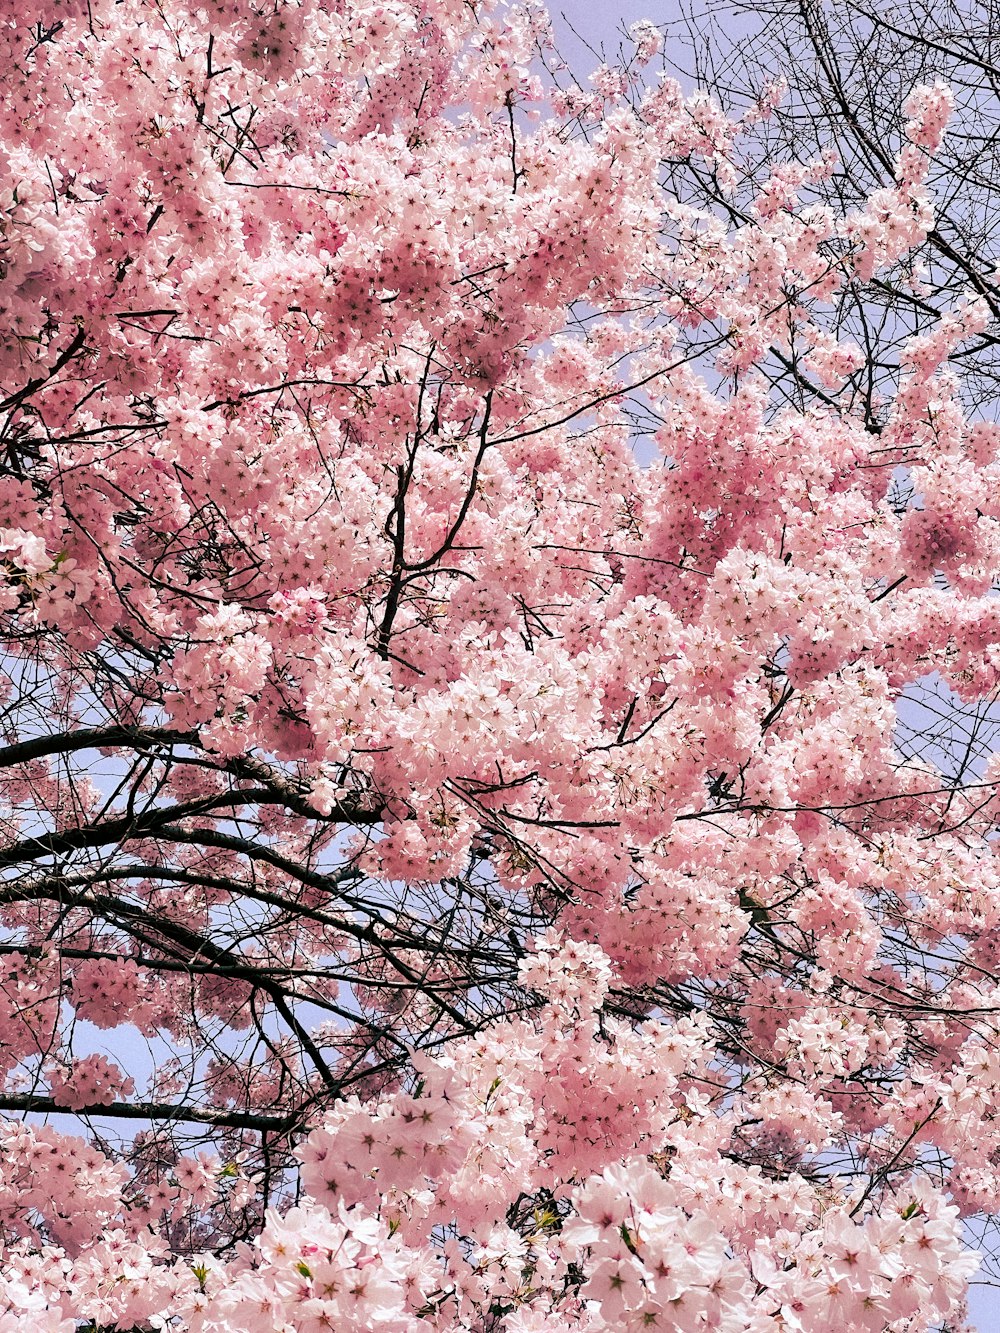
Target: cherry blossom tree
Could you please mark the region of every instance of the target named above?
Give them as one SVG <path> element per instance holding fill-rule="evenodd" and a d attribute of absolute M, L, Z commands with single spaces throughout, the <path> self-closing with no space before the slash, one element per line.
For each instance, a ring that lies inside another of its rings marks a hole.
<path fill-rule="evenodd" d="M 990 325 L 949 352 L 948 367 L 966 415 L 995 421 L 1000 415 L 1000 369 L 997 362 L 998 268 L 997 99 L 1000 45 L 991 7 L 980 0 L 963 0 L 935 6 L 870 4 L 856 0 L 834 7 L 775 0 L 764 8 L 730 0 L 722 8 L 684 2 L 685 10 L 666 25 L 670 60 L 687 83 L 709 88 L 730 117 L 744 120 L 738 186 L 722 191 L 711 169 L 675 170 L 673 179 L 699 206 L 723 209 L 729 215 L 750 204 L 777 160 L 804 160 L 832 152 L 830 174 L 807 182 L 802 197 L 842 215 L 863 208 L 867 196 L 893 182 L 900 106 L 914 86 L 944 80 L 953 95 L 948 134 L 935 151 L 925 180 L 934 202 L 934 226 L 893 269 L 853 274 L 842 283 L 831 329 L 865 349 L 865 368 L 849 381 L 852 406 L 876 430 L 897 389 L 908 340 L 930 333 L 961 291 L 977 294 L 990 310 Z M 993 692 L 959 698 L 933 673 L 905 686 L 897 711 L 895 741 L 901 753 L 929 757 L 954 786 L 978 780 L 997 741 L 999 717 Z M 824 387 L 789 358 L 774 357 L 765 368 L 773 396 L 805 408 L 823 400 Z M 1000 1258 L 994 1208 L 974 1223 L 987 1255 L 977 1281 L 998 1281 Z M 900 470 L 892 494 L 897 507 L 913 506 L 912 479 Z M 763 105 L 770 113 L 748 125 L 745 113 Z"/>
<path fill-rule="evenodd" d="M 896 731 L 906 692 L 928 678 L 970 705 L 999 691 L 1000 425 L 965 395 L 954 359 L 991 336 L 994 288 L 938 292 L 919 330 L 859 342 L 841 317 L 864 283 L 901 284 L 923 302 L 915 259 L 936 231 L 932 185 L 954 97 L 937 79 L 908 87 L 884 141 L 888 173 L 845 209 L 820 197 L 839 167 L 831 155 L 773 157 L 759 181 L 746 163 L 782 93 L 770 86 L 737 119 L 661 74 L 662 33 L 639 23 L 621 60 L 578 84 L 560 63 L 543 10 L 450 0 L 157 3 L 145 0 L 0 3 L 0 322 L 2 684 L 0 1333 L 172 1329 L 203 1333 L 347 1330 L 912 1330 L 961 1326 L 969 1274 L 961 1218 L 995 1211 L 1000 1183 L 1000 867 L 994 854 L 997 762 L 965 763 L 956 775 Z"/>

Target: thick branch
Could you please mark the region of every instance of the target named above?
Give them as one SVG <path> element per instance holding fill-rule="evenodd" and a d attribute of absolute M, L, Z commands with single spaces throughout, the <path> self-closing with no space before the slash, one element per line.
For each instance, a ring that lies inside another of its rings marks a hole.
<path fill-rule="evenodd" d="M 71 1109 L 60 1105 L 52 1097 L 29 1094 L 16 1095 L 0 1095 L 0 1111 L 22 1113 L 49 1114 L 53 1113 L 80 1116 L 101 1116 L 119 1119 L 133 1119 L 200 1123 L 218 1127 L 244 1128 L 266 1133 L 287 1133 L 301 1123 L 300 1115 L 276 1116 L 249 1111 L 214 1109 L 158 1102 L 116 1103 Z"/>

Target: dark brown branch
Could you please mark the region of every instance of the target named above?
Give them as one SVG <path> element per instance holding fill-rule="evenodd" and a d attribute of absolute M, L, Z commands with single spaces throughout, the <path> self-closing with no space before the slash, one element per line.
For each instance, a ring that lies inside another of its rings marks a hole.
<path fill-rule="evenodd" d="M 302 1124 L 301 1114 L 276 1116 L 249 1111 L 215 1109 L 156 1102 L 116 1103 L 71 1109 L 60 1105 L 51 1096 L 2 1094 L 0 1098 L 0 1111 L 27 1114 L 62 1114 L 76 1116 L 99 1116 L 120 1119 L 135 1119 L 157 1121 L 190 1122 L 218 1127 L 243 1128 L 266 1133 L 287 1133 Z"/>
<path fill-rule="evenodd" d="M 121 748 L 145 749 L 150 746 L 201 745 L 196 731 L 177 732 L 167 728 L 144 728 L 117 726 L 100 728 L 84 728 L 32 738 L 0 749 L 0 768 L 6 768 L 55 754 L 66 754 L 84 749 Z"/>

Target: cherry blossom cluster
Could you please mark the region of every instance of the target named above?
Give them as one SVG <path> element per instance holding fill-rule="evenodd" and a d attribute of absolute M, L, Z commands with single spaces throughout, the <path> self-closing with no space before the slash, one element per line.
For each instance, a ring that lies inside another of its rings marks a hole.
<path fill-rule="evenodd" d="M 355 1102 L 338 1106 L 299 1148 L 305 1199 L 285 1215 L 270 1211 L 258 1240 L 225 1263 L 207 1253 L 170 1265 L 161 1241 L 100 1228 L 75 1234 L 72 1250 L 50 1247 L 35 1259 L 19 1241 L 7 1252 L 0 1293 L 8 1311 L 26 1318 L 36 1310 L 124 1325 L 131 1320 L 207 1333 L 310 1328 L 474 1329 L 500 1311 L 507 1330 L 701 1328 L 760 1333 L 828 1328 L 831 1317 L 859 1331 L 924 1327 L 955 1312 L 975 1258 L 962 1253 L 957 1211 L 923 1181 L 910 1182 L 881 1216 L 831 1181 L 819 1186 L 793 1170 L 781 1181 L 735 1163 L 725 1150 L 735 1121 L 706 1115 L 711 1055 L 696 1024 L 649 1021 L 638 1034 L 611 1023 L 582 1060 L 576 1025 L 593 1022 L 611 969 L 600 950 L 548 935 L 521 973 L 525 984 L 541 989 L 545 1003 L 532 1021 L 510 1019 L 442 1060 L 422 1059 L 413 1091 L 393 1093 L 376 1108 Z M 617 1112 L 590 1139 L 581 1120 L 571 1142 L 560 1149 L 550 1130 L 564 1095 L 585 1106 L 611 1097 Z M 35 1173 L 72 1142 L 22 1129 L 7 1144 L 11 1162 L 36 1159 Z M 92 1208 L 103 1171 L 106 1208 L 123 1176 L 91 1149 L 83 1157 Z M 191 1161 L 177 1166 L 177 1175 L 210 1190 L 215 1164 Z M 645 1096 L 654 1116 L 638 1113 Z"/>

